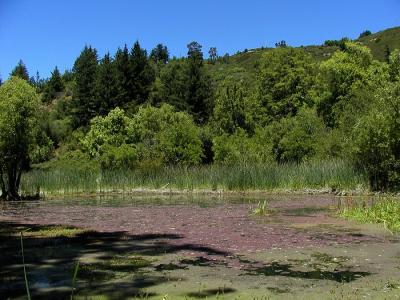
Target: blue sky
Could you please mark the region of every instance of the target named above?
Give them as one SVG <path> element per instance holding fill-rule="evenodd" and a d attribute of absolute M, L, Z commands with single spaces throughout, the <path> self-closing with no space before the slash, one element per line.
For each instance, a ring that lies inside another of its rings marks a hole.
<path fill-rule="evenodd" d="M 72 68 L 74 61 L 85 44 L 89 44 L 98 49 L 99 55 L 103 55 L 108 51 L 113 54 L 118 46 L 122 46 L 126 43 L 129 47 L 137 40 L 148 50 L 152 49 L 157 43 L 162 42 L 169 48 L 171 55 L 180 56 L 186 55 L 186 45 L 191 41 L 195 40 L 202 44 L 205 54 L 210 46 L 216 46 L 219 54 L 234 53 L 239 50 L 263 46 L 273 46 L 277 40 L 285 40 L 290 45 L 296 46 L 322 43 L 327 39 L 338 39 L 344 36 L 355 38 L 367 28 L 373 32 L 400 25 L 400 0 L 337 0 L 333 1 L 313 0 L 291 1 L 249 0 L 245 1 L 227 0 L 184 1 L 178 0 L 129 1 L 81 0 L 58 1 L 54 0 L 0 0 L 0 76 L 4 81 L 20 58 L 24 61 L 31 75 L 38 71 L 42 77 L 47 77 L 56 65 L 63 71 Z"/>

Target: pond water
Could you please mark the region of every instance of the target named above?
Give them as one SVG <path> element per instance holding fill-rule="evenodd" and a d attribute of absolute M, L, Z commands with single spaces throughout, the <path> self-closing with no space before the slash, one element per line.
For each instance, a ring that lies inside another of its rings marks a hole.
<path fill-rule="evenodd" d="M 397 290 L 399 279 L 400 256 L 397 236 L 390 236 L 380 228 L 361 225 L 338 218 L 336 214 L 338 207 L 354 201 L 365 201 L 369 203 L 371 199 L 340 198 L 329 195 L 223 195 L 98 195 L 94 196 L 69 196 L 48 198 L 38 201 L 0 203 L 0 240 L 1 244 L 0 298 L 25 298 L 20 247 L 20 232 L 24 232 L 25 259 L 32 293 L 41 298 L 67 297 L 71 294 L 72 278 L 76 260 L 80 264 L 76 285 L 75 297 L 104 296 L 113 299 L 136 297 L 160 299 L 167 293 L 173 299 L 211 298 L 228 299 L 234 295 L 248 300 L 245 295 L 276 297 L 312 298 L 333 289 L 337 290 L 336 284 L 345 282 L 344 290 L 351 296 L 355 288 L 378 294 L 387 286 L 381 280 L 393 278 L 388 295 Z M 253 215 L 254 207 L 267 200 L 268 215 Z M 319 292 L 315 294 L 316 284 Z"/>

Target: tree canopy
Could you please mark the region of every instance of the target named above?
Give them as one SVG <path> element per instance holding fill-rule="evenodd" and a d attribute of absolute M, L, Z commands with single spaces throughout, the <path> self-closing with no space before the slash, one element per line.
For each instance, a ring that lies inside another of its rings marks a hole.
<path fill-rule="evenodd" d="M 39 97 L 34 88 L 24 80 L 14 75 L 2 85 L 0 87 L 0 181 L 2 193 L 2 197 L 10 199 L 19 199 L 19 187 L 23 170 L 26 170 L 29 166 L 30 158 L 36 142 L 36 136 L 38 124 Z"/>

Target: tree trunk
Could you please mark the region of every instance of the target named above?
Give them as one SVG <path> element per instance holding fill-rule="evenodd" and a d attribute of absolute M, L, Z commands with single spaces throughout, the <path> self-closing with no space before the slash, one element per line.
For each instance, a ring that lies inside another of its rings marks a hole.
<path fill-rule="evenodd" d="M 7 180 L 5 186 L 5 188 L 6 200 L 13 201 L 17 200 L 21 200 L 21 198 L 18 192 L 19 190 L 19 184 L 18 173 L 17 169 L 19 169 L 15 166 L 13 166 L 13 168 L 7 172 Z"/>
<path fill-rule="evenodd" d="M 0 178 L 1 194 L 0 199 L 6 199 L 7 197 L 7 193 L 5 183 L 3 177 L 3 173 L 4 172 L 0 171 Z"/>

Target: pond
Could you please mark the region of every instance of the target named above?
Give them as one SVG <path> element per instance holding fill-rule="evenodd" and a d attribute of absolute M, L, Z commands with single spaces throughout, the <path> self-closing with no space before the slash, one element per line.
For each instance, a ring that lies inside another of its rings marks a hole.
<path fill-rule="evenodd" d="M 361 225 L 336 217 L 337 207 L 350 199 L 326 195 L 162 195 L 121 195 L 69 196 L 49 198 L 39 201 L 0 203 L 0 233 L 1 245 L 0 298 L 26 298 L 26 293 L 22 262 L 20 232 L 23 232 L 24 254 L 29 285 L 32 295 L 42 298 L 73 298 L 97 297 L 111 299 L 131 298 L 178 299 L 216 298 L 221 299 L 286 298 L 308 298 L 344 294 L 353 297 L 360 295 L 398 295 L 400 291 L 400 246 L 397 235 L 391 235 L 379 226 Z M 268 210 L 266 215 L 254 215 L 254 209 L 265 200 Z M 74 281 L 74 270 L 77 274 Z"/>

